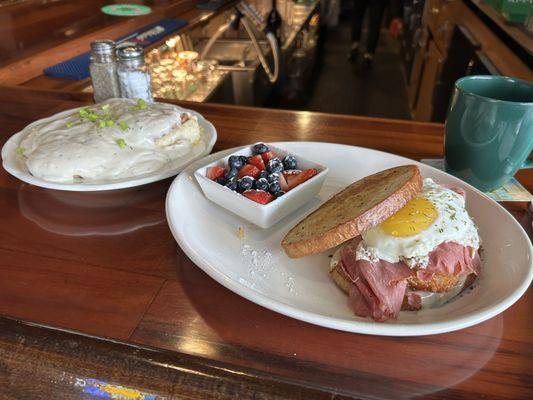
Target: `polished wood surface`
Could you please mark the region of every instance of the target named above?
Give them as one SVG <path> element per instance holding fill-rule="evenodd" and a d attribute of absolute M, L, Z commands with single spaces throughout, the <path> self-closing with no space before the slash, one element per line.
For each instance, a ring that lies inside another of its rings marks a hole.
<path fill-rule="evenodd" d="M 141 24 L 153 22 L 165 12 L 185 0 L 140 1 L 136 3 L 152 7 L 152 15 L 129 17 L 112 16 L 103 13 L 99 10 L 105 5 L 114 3 L 104 0 L 62 0 L 53 2 L 41 0 L 28 0 L 9 6 L 0 7 L 0 17 L 3 22 L 0 26 L 0 65 L 6 64 L 69 41 L 77 39 L 84 35 L 105 29 L 114 25 L 119 26 L 126 22 L 136 21 Z"/>
<path fill-rule="evenodd" d="M 157 386 L 166 378 L 170 383 L 176 373 L 201 370 L 201 360 L 215 365 L 233 383 L 243 380 L 242 399 L 255 387 L 279 388 L 280 398 L 322 398 L 325 392 L 334 399 L 341 395 L 353 398 L 502 399 L 532 398 L 533 392 L 532 352 L 533 298 L 530 290 L 505 312 L 481 324 L 452 333 L 414 338 L 378 337 L 346 333 L 304 323 L 264 309 L 232 293 L 208 277 L 185 256 L 175 242 L 165 221 L 164 200 L 171 179 L 132 189 L 99 193 L 74 193 L 48 190 L 28 185 L 1 170 L 0 174 L 0 314 L 34 323 L 126 342 L 134 346 L 156 348 L 169 358 L 164 362 L 140 350 L 122 349 L 101 341 L 88 341 L 85 349 L 62 353 L 66 339 L 78 344 L 83 338 L 40 327 L 32 327 L 32 333 L 11 320 L 0 320 L 0 384 L 0 398 L 33 398 L 17 395 L 24 363 L 34 367 L 41 386 L 67 394 L 70 389 L 54 383 L 54 377 L 85 371 L 83 376 L 126 386 L 137 367 L 140 375 L 130 386 L 147 393 L 163 393 Z M 443 125 L 429 124 L 310 113 L 236 107 L 211 104 L 188 104 L 214 123 L 219 135 L 217 150 L 264 140 L 307 140 L 344 143 L 380 149 L 418 159 L 442 156 Z M 31 121 L 90 101 L 89 96 L 74 93 L 38 92 L 27 88 L 0 88 L 0 144 Z M 506 205 L 531 235 L 531 218 L 524 204 Z M 213 383 L 217 377 L 203 371 L 194 385 Z M 120 363 L 107 362 L 106 352 L 124 360 L 126 373 L 120 373 Z M 152 359 L 155 364 L 153 387 L 145 378 Z M 520 177 L 531 190 L 533 181 L 530 172 Z M 29 362 L 42 353 L 49 355 L 38 362 Z M 256 398 L 276 398 L 272 391 Z M 219 391 L 214 384 L 209 390 L 215 398 Z M 221 384 L 219 399 L 228 392 Z M 128 364 L 131 355 L 139 363 Z M 50 374 L 47 383 L 40 374 Z M 191 398 L 202 398 L 202 394 L 192 394 Z"/>
<path fill-rule="evenodd" d="M 146 349 L 54 330 L 47 330 L 9 319 L 0 319 L 0 395 L 3 400 L 42 399 L 52 399 L 57 400 L 107 398 L 113 394 L 117 400 L 134 399 L 155 399 L 159 400 L 174 399 L 248 399 L 252 400 L 265 399 L 291 400 L 332 399 L 332 394 L 318 388 L 307 388 L 293 383 L 274 380 L 267 375 L 250 369 L 243 370 L 237 375 L 223 364 L 197 357 Z M 347 396 L 335 395 L 335 400 L 347 399 Z M 33 379 L 27 379 L 30 372 Z"/>
<path fill-rule="evenodd" d="M 530 57 L 533 56 L 533 37 L 529 34 L 524 26 L 519 24 L 510 22 L 499 12 L 487 2 L 483 2 L 482 0 L 466 0 L 478 10 L 487 17 L 500 29 L 504 32 L 530 55 Z"/>
<path fill-rule="evenodd" d="M 73 91 L 78 89 L 75 81 L 49 78 L 43 75 L 43 69 L 88 51 L 93 40 L 108 38 L 115 39 L 130 33 L 144 26 L 158 21 L 163 18 L 179 18 L 188 21 L 188 25 L 181 29 L 186 30 L 225 10 L 230 4 L 215 11 L 208 11 L 195 8 L 199 0 L 145 0 L 132 3 L 150 5 L 153 13 L 135 17 L 125 17 L 109 16 L 100 12 L 100 7 L 111 2 L 100 0 L 62 0 L 54 2 L 48 2 L 41 0 L 34 0 L 8 7 L 0 8 L 0 84 L 7 85 L 29 84 L 35 87 L 44 87 L 49 89 L 70 87 Z M 82 88 L 87 85 L 84 81 Z"/>
<path fill-rule="evenodd" d="M 517 56 L 505 41 L 501 39 L 462 1 L 456 1 L 450 4 L 451 12 L 454 16 L 455 23 L 465 26 L 481 45 L 481 50 L 489 59 L 497 69 L 500 75 L 516 77 L 527 80 L 533 80 L 533 72 L 527 64 Z"/>
<path fill-rule="evenodd" d="M 508 40 L 503 40 L 471 7 L 481 7 L 485 10 L 490 10 L 491 15 L 498 14 L 489 4 L 480 4 L 480 0 L 427 0 L 425 4 L 423 26 L 428 35 L 422 35 L 418 43 L 409 80 L 408 95 L 413 119 L 420 121 L 428 121 L 432 119 L 434 94 L 442 84 L 441 80 L 442 69 L 447 60 L 447 55 L 455 27 L 459 26 L 465 28 L 479 45 L 479 51 L 494 65 L 499 75 L 514 77 L 529 81 L 533 81 L 533 71 L 527 61 L 515 53 Z M 530 53 L 530 49 L 533 39 L 526 40 L 527 34 L 519 35 L 523 52 Z M 518 28 L 508 28 L 512 32 L 518 32 Z"/>

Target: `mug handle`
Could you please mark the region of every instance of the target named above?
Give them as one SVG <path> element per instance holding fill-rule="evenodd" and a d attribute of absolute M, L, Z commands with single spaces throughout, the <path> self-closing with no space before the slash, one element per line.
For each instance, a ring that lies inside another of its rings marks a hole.
<path fill-rule="evenodd" d="M 533 158 L 527 158 L 524 162 L 520 169 L 528 169 L 533 168 Z"/>

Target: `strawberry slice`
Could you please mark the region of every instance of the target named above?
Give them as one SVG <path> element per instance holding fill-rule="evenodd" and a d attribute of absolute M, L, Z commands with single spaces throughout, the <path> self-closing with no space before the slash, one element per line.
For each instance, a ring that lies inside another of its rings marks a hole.
<path fill-rule="evenodd" d="M 245 176 L 252 176 L 255 180 L 261 171 L 255 166 L 251 164 L 245 164 L 239 171 L 238 175 L 238 179 L 240 179 Z"/>
<path fill-rule="evenodd" d="M 265 164 L 271 159 L 276 157 L 275 153 L 271 151 L 267 151 L 267 152 L 261 154 L 261 156 Z"/>
<path fill-rule="evenodd" d="M 287 192 L 289 189 L 288 183 L 284 175 L 285 174 L 279 174 L 278 177 L 279 177 L 279 181 L 280 187 L 282 191 Z"/>
<path fill-rule="evenodd" d="M 291 175 L 297 175 L 301 173 L 303 171 L 299 170 L 286 170 L 282 172 L 284 173 L 283 174 L 286 179 Z"/>
<path fill-rule="evenodd" d="M 220 166 L 215 166 L 210 168 L 209 168 L 206 173 L 207 178 L 211 179 L 216 181 L 219 177 L 224 176 L 226 172 L 226 169 Z"/>
<path fill-rule="evenodd" d="M 288 175 L 286 176 L 288 186 L 288 190 L 290 190 L 309 179 L 317 174 L 318 174 L 318 170 L 314 169 L 307 169 L 298 174 L 294 174 Z"/>
<path fill-rule="evenodd" d="M 260 154 L 253 156 L 248 158 L 248 163 L 255 166 L 256 167 L 261 171 L 265 170 L 265 164 Z"/>
<path fill-rule="evenodd" d="M 259 190 L 248 190 L 243 193 L 243 195 L 251 200 L 261 204 L 263 205 L 267 204 L 276 198 L 271 194 L 265 191 Z"/>

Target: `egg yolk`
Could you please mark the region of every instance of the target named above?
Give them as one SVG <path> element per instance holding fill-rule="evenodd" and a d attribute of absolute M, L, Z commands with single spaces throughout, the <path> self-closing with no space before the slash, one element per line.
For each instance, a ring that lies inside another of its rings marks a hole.
<path fill-rule="evenodd" d="M 384 232 L 392 236 L 399 237 L 411 236 L 421 232 L 428 228 L 436 219 L 438 214 L 436 209 L 430 201 L 424 198 L 415 198 L 407 203 L 404 207 L 383 222 L 380 225 Z"/>

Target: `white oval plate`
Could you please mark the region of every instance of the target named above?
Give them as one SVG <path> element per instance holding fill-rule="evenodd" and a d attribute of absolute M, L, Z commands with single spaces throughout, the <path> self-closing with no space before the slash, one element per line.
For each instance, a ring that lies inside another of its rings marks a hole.
<path fill-rule="evenodd" d="M 529 286 L 533 276 L 532 245 L 525 231 L 505 209 L 476 189 L 460 180 L 439 170 L 399 156 L 364 148 L 324 143 L 300 142 L 282 142 L 277 145 L 330 168 L 330 172 L 319 195 L 305 206 L 269 229 L 260 229 L 207 200 L 193 176 L 195 169 L 238 150 L 232 149 L 211 155 L 191 165 L 175 179 L 169 190 L 166 201 L 167 220 L 177 242 L 191 260 L 213 278 L 227 288 L 251 301 L 274 311 L 307 322 L 335 329 L 366 334 L 397 336 L 414 336 L 442 333 L 460 329 L 479 323 L 500 313 L 517 301 Z M 424 177 L 429 177 L 440 183 L 461 187 L 466 191 L 468 211 L 477 223 L 483 243 L 482 274 L 472 290 L 468 290 L 442 307 L 412 312 L 402 311 L 398 319 L 380 323 L 353 315 L 347 304 L 347 297 L 332 281 L 328 272 L 331 251 L 295 260 L 288 258 L 280 247 L 280 241 L 290 228 L 313 209 L 350 183 L 380 170 L 409 163 L 418 165 Z M 244 237 L 239 238 L 238 227 L 244 228 Z"/>
<path fill-rule="evenodd" d="M 15 134 L 8 139 L 4 145 L 1 153 L 4 169 L 12 175 L 27 183 L 45 188 L 72 191 L 99 191 L 120 189 L 143 185 L 165 179 L 176 175 L 192 162 L 210 153 L 217 139 L 217 133 L 215 127 L 200 114 L 194 111 L 176 106 L 181 112 L 188 112 L 198 117 L 199 125 L 204 129 L 200 143 L 194 146 L 186 155 L 168 163 L 165 167 L 150 173 L 127 178 L 88 183 L 74 183 L 70 184 L 45 181 L 32 175 L 23 161 L 17 156 L 16 151 L 27 132 L 34 124 L 48 121 L 71 113 L 84 107 L 67 110 L 49 117 L 34 122 L 30 124 L 21 131 Z"/>

